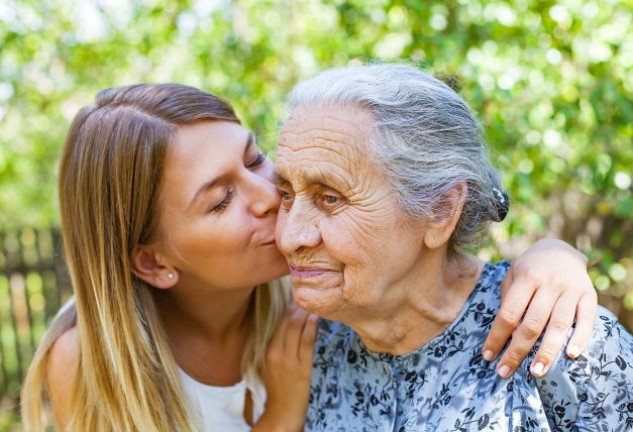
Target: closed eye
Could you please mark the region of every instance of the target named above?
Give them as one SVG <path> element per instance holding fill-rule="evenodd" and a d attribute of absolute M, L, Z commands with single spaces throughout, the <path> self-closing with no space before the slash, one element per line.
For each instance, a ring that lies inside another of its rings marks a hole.
<path fill-rule="evenodd" d="M 232 189 L 228 189 L 225 198 L 219 203 L 210 207 L 207 211 L 209 213 L 218 213 L 222 211 L 229 205 L 232 200 L 234 196 L 234 193 Z"/>
<path fill-rule="evenodd" d="M 266 156 L 263 153 L 259 152 L 255 160 L 249 163 L 246 167 L 248 168 L 252 168 L 260 165 L 266 160 Z"/>

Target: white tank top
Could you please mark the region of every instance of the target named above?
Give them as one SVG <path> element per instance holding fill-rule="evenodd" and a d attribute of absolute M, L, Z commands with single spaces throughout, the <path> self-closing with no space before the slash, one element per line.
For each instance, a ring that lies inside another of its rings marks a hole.
<path fill-rule="evenodd" d="M 206 432 L 216 431 L 237 432 L 250 431 L 251 427 L 244 418 L 244 408 L 247 388 L 250 392 L 253 404 L 253 422 L 256 422 L 263 413 L 266 399 L 266 391 L 264 385 L 255 374 L 246 374 L 242 381 L 232 386 L 222 387 L 207 385 L 195 380 L 179 368 L 180 375 L 185 393 L 189 403 L 190 411 L 194 423 L 191 428 L 195 431 Z"/>

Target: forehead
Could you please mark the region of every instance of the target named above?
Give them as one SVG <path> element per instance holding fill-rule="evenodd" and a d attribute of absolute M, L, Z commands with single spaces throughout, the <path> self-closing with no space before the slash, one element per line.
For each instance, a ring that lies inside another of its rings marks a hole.
<path fill-rule="evenodd" d="M 369 143 L 374 122 L 373 116 L 367 111 L 358 107 L 346 106 L 329 107 L 306 105 L 295 108 L 282 128 L 277 155 L 277 168 L 280 176 L 290 180 L 297 176 L 308 177 L 312 176 L 323 177 L 346 182 L 353 182 L 355 176 L 368 170 L 377 169 L 371 161 Z"/>
<path fill-rule="evenodd" d="M 224 174 L 234 166 L 241 166 L 246 144 L 248 140 L 249 132 L 238 124 L 225 121 L 204 121 L 179 127 L 168 147 L 162 175 L 162 184 L 163 194 L 172 195 L 179 200 L 187 200 L 200 185 L 216 177 Z"/>

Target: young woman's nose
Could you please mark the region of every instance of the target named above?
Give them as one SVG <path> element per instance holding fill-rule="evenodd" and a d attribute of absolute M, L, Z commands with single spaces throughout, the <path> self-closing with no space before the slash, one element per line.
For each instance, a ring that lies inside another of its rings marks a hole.
<path fill-rule="evenodd" d="M 258 217 L 264 217 L 271 213 L 276 214 L 279 208 L 280 202 L 280 197 L 275 185 L 265 177 L 249 171 L 247 180 L 248 184 L 247 189 L 247 193 L 249 194 L 250 208 L 253 214 Z"/>

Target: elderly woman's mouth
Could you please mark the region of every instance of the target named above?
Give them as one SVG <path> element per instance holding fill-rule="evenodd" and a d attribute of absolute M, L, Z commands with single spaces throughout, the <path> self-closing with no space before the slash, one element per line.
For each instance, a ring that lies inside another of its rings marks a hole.
<path fill-rule="evenodd" d="M 308 266 L 300 266 L 290 263 L 290 273 L 293 281 L 298 281 L 307 282 L 312 280 L 317 281 L 315 280 L 321 279 L 330 275 L 335 271 L 328 268 Z"/>

